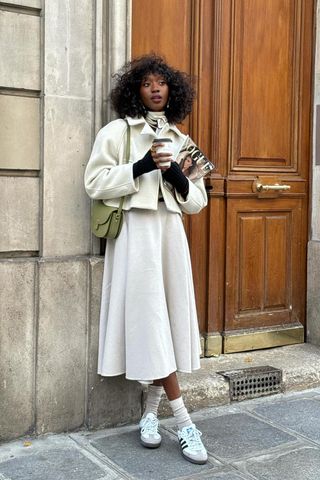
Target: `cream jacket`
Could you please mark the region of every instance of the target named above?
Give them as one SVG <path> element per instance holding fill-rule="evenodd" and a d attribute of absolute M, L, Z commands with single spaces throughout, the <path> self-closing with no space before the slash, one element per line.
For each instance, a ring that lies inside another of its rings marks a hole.
<path fill-rule="evenodd" d="M 158 206 L 159 190 L 163 196 L 167 209 L 172 212 L 193 214 L 198 212 L 207 205 L 207 196 L 202 178 L 194 182 L 189 181 L 189 193 L 186 199 L 173 189 L 170 184 L 164 181 L 160 170 L 155 170 L 134 179 L 132 164 L 143 158 L 151 146 L 153 140 L 157 135 L 147 123 L 144 118 L 127 118 L 131 131 L 130 154 L 129 163 L 125 165 L 127 123 L 122 119 L 118 119 L 109 123 L 98 132 L 85 173 L 85 188 L 88 195 L 93 199 L 103 199 L 107 205 L 118 206 L 120 197 L 127 196 L 123 207 L 126 211 L 135 208 L 157 210 Z M 169 137 L 173 139 L 174 156 L 178 153 L 186 137 L 175 125 L 166 124 L 163 129 L 157 136 L 162 137 Z"/>

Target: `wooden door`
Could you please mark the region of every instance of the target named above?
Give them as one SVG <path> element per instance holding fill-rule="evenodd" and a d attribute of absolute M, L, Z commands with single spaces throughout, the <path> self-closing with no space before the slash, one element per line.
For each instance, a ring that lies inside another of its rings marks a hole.
<path fill-rule="evenodd" d="M 192 257 L 200 326 L 203 336 L 206 355 L 245 350 L 302 342 L 304 338 L 306 274 L 306 257 L 308 202 L 308 171 L 310 155 L 311 87 L 314 1 L 308 0 L 163 0 L 160 10 L 155 11 L 153 1 L 133 0 L 132 56 L 154 51 L 165 55 L 169 63 L 198 77 L 198 96 L 193 113 L 183 126 L 217 165 L 215 172 L 207 181 L 209 207 L 199 215 L 185 219 Z"/>

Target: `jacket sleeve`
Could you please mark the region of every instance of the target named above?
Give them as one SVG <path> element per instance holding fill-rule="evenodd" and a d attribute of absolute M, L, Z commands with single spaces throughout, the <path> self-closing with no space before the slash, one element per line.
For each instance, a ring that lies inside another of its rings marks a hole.
<path fill-rule="evenodd" d="M 95 140 L 90 158 L 85 171 L 84 181 L 87 194 L 93 199 L 100 199 L 104 200 L 118 198 L 126 195 L 135 193 L 139 191 L 139 178 L 133 179 L 133 172 L 132 163 L 125 164 L 126 137 L 127 125 L 123 120 L 115 120 L 104 127 L 99 131 Z"/>
<path fill-rule="evenodd" d="M 175 192 L 176 199 L 179 205 L 182 212 L 188 214 L 194 214 L 198 213 L 206 206 L 208 202 L 207 193 L 205 187 L 203 177 L 194 181 L 189 180 L 189 192 L 186 199 L 182 198 L 184 197 L 176 191 Z"/>

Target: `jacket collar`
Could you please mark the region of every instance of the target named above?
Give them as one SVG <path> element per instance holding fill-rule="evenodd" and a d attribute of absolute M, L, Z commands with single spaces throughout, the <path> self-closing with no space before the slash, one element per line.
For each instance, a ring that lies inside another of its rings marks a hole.
<path fill-rule="evenodd" d="M 147 122 L 146 122 L 144 117 L 135 118 L 126 116 L 126 118 L 130 126 L 136 126 L 141 125 L 142 127 L 140 134 L 146 134 L 156 136 L 154 131 Z M 168 130 L 170 130 L 176 133 L 179 137 L 184 138 L 184 134 L 182 134 L 178 128 L 173 124 L 168 123 Z"/>

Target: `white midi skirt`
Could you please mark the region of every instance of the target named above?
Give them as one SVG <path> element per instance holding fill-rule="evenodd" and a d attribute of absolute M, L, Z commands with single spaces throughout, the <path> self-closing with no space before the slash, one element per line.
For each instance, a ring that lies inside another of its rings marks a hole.
<path fill-rule="evenodd" d="M 100 318 L 98 367 L 98 373 L 104 376 L 113 376 L 125 374 L 127 379 L 149 382 L 155 379 L 164 378 L 174 371 L 189 372 L 200 368 L 200 342 L 190 258 L 188 245 L 180 214 L 168 212 L 164 203 L 160 202 L 157 211 L 135 209 L 125 212 L 125 220 L 119 237 L 115 240 L 108 240 L 106 247 Z"/>

